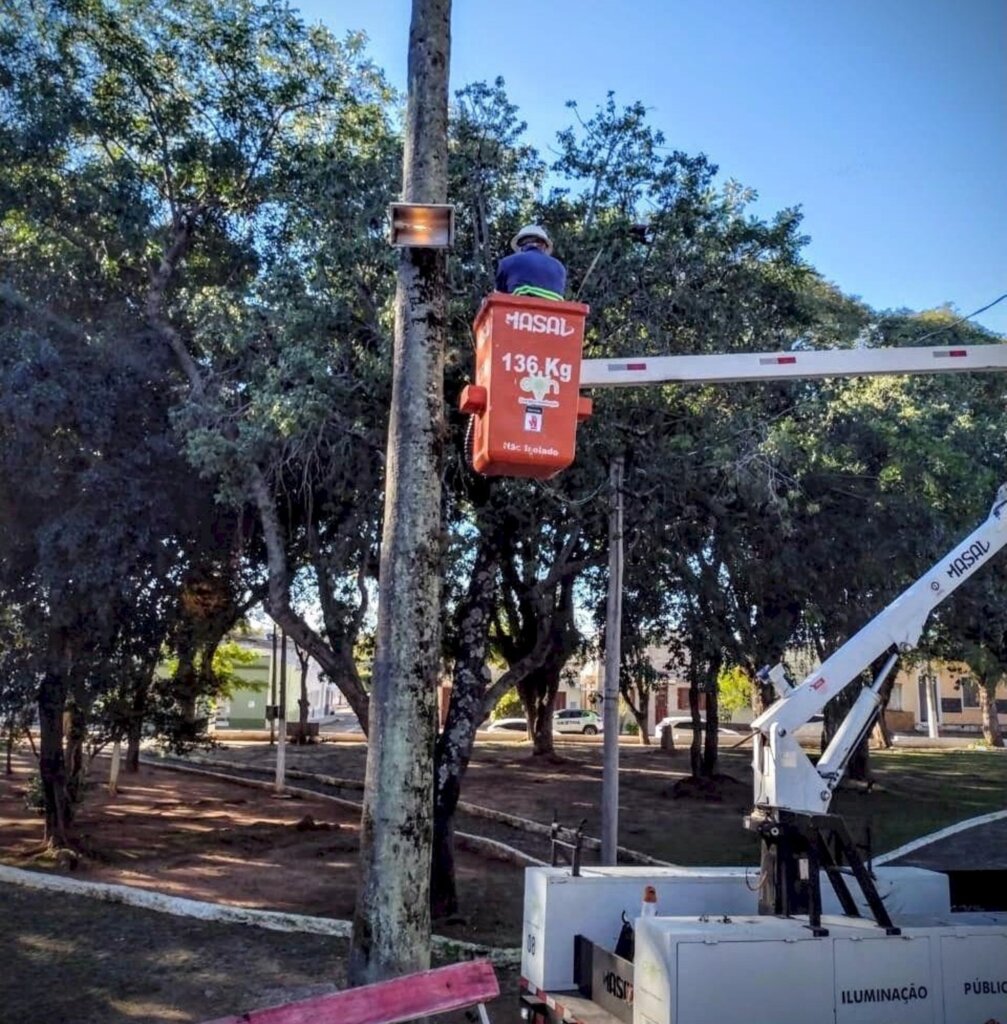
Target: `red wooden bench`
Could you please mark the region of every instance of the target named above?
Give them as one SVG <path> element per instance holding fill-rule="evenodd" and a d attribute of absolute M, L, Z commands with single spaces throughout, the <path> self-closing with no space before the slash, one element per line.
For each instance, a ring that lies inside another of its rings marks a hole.
<path fill-rule="evenodd" d="M 203 1024 L 392 1024 L 477 1005 L 482 1024 L 490 1024 L 483 1003 L 499 996 L 499 985 L 492 965 L 487 960 L 475 960 L 403 976 L 322 996 L 208 1021 Z"/>

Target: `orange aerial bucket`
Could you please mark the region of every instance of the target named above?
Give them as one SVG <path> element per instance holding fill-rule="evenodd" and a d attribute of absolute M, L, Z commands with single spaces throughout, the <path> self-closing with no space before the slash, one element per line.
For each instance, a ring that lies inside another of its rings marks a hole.
<path fill-rule="evenodd" d="M 579 384 L 585 321 L 590 307 L 581 303 L 553 301 L 494 292 L 484 300 L 474 322 L 476 382 L 463 390 L 459 408 L 475 417 L 472 457 L 473 468 L 484 475 L 550 478 L 572 463 L 575 455 L 577 423 L 591 414 L 591 401 L 579 395 Z"/>

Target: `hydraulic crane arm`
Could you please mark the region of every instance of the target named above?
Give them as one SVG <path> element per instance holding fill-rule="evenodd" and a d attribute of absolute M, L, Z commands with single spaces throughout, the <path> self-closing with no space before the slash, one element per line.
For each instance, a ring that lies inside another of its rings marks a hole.
<path fill-rule="evenodd" d="M 987 519 L 798 685 L 790 688 L 779 665 L 768 674 L 781 697 L 752 723 L 754 739 L 755 807 L 825 814 L 850 756 L 873 723 L 880 707 L 880 687 L 895 665 L 899 653 L 915 647 L 930 612 L 993 557 L 1007 542 L 1007 484 L 1001 486 Z M 816 766 L 806 756 L 793 734 L 886 652 L 890 654 L 871 686 L 865 687 Z"/>
<path fill-rule="evenodd" d="M 642 385 L 677 381 L 683 383 L 716 383 L 892 374 L 910 374 L 944 372 L 1007 371 L 1007 344 L 934 347 L 824 349 L 777 352 L 586 359 L 581 362 L 580 386 L 584 388 Z"/>

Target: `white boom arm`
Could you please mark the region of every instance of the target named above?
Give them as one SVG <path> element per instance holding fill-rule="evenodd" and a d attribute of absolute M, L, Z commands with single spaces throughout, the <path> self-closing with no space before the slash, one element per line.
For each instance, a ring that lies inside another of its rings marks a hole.
<path fill-rule="evenodd" d="M 769 353 L 740 353 L 721 355 L 693 355 L 582 360 L 580 386 L 584 388 L 639 385 L 676 381 L 684 383 L 702 383 L 815 378 L 842 376 L 1007 370 L 1007 344 L 934 348 L 922 347 L 796 351 Z"/>
<path fill-rule="evenodd" d="M 779 665 L 769 673 L 780 698 L 752 723 L 754 746 L 755 807 L 822 813 L 827 812 L 833 791 L 840 781 L 848 759 L 874 720 L 880 705 L 879 688 L 897 660 L 897 653 L 915 647 L 930 612 L 1007 544 L 1007 483 L 1001 486 L 987 519 L 800 683 L 790 688 Z M 806 723 L 886 651 L 891 654 L 872 686 L 865 687 L 817 764 L 812 764 L 793 735 L 797 728 Z"/>

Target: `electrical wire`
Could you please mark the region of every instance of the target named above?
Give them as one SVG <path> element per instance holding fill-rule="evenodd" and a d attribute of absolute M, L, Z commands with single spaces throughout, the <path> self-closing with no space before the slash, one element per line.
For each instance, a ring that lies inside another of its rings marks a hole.
<path fill-rule="evenodd" d="M 1005 293 L 986 305 L 966 315 L 919 338 L 913 340 L 914 345 L 918 345 L 929 338 L 948 330 L 966 321 L 991 308 L 1007 298 L 1007 293 Z"/>

